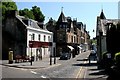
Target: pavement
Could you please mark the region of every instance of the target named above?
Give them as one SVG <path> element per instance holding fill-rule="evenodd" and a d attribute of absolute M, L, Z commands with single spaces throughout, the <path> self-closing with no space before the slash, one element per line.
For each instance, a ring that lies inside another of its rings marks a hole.
<path fill-rule="evenodd" d="M 77 77 L 78 80 L 80 79 L 85 80 L 106 80 L 108 77 L 109 76 L 105 74 L 104 69 L 98 69 L 97 62 L 96 60 L 91 60 L 89 65 L 89 60 L 87 58 L 83 60 L 78 60 L 83 62 L 81 63 L 83 64 L 77 64 L 77 66 L 81 66 L 79 71 Z"/>
<path fill-rule="evenodd" d="M 12 64 L 10 64 L 9 65 L 8 60 L 0 60 L 0 65 L 11 67 L 21 68 L 28 69 L 35 69 L 44 68 L 48 68 L 61 65 L 62 64 L 57 63 L 57 61 L 59 58 L 58 56 L 56 59 L 56 64 L 54 64 L 54 57 L 52 60 L 52 65 L 50 65 L 50 58 L 44 58 L 41 60 L 37 61 L 33 61 L 31 66 L 31 62 L 23 62 L 15 63 L 15 62 L 14 60 Z"/>
<path fill-rule="evenodd" d="M 98 61 L 91 61 L 90 65 L 88 60 L 84 65 L 85 65 L 84 69 L 84 73 L 85 72 L 83 77 L 85 80 L 89 79 L 100 80 L 106 80 L 108 76 L 107 74 L 106 76 L 104 69 L 98 69 L 97 62 Z"/>

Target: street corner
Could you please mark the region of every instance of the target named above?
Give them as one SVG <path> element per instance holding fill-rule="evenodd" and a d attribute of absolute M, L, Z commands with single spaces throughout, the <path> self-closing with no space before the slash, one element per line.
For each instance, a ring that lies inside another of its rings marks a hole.
<path fill-rule="evenodd" d="M 3 66 L 12 67 L 18 67 L 20 65 L 16 64 L 2 64 Z"/>
<path fill-rule="evenodd" d="M 36 65 L 30 66 L 31 65 L 27 66 L 25 65 L 19 66 L 16 67 L 18 68 L 31 69 L 40 69 L 38 70 L 43 69 L 48 69 L 54 67 L 56 67 L 62 64 L 55 64 L 51 65 L 47 65 L 43 66 L 45 65 L 41 65 L 35 66 Z"/>

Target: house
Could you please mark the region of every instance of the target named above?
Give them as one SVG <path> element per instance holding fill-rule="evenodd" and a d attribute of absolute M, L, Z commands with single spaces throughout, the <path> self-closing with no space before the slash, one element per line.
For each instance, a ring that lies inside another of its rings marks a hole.
<path fill-rule="evenodd" d="M 97 16 L 97 20 L 96 31 L 97 45 L 97 51 L 98 59 L 98 63 L 101 63 L 103 53 L 107 52 L 111 54 L 111 58 L 114 58 L 114 54 L 120 51 L 119 49 L 120 47 L 119 48 L 120 43 L 118 37 L 119 36 L 116 37 L 117 34 L 118 35 L 120 31 L 119 26 L 120 20 L 118 19 L 106 19 L 105 15 L 104 14 L 103 10 L 102 9 L 100 16 Z"/>
<path fill-rule="evenodd" d="M 104 25 L 102 24 L 101 20 L 107 19 L 106 18 L 104 14 L 103 10 L 102 9 L 100 16 L 97 16 L 97 20 L 96 31 L 97 45 L 97 50 L 98 60 L 98 64 L 100 62 L 102 57 L 102 53 L 107 51 L 106 44 L 106 29 Z"/>
<path fill-rule="evenodd" d="M 53 40 L 56 44 L 56 52 L 57 54 L 55 55 L 60 56 L 60 54 L 64 52 L 68 52 L 72 54 L 73 56 L 74 58 L 75 56 L 76 55 L 82 52 L 83 50 L 84 45 L 85 47 L 85 41 L 86 43 L 86 50 L 88 50 L 87 47 L 88 44 L 87 44 L 90 38 L 89 34 L 84 27 L 82 22 L 77 22 L 77 20 L 75 17 L 72 21 L 71 17 L 66 17 L 63 12 L 62 10 L 60 14 L 60 15 L 57 21 L 54 21 L 51 17 L 48 23 L 47 24 L 47 28 L 48 30 L 53 32 L 54 34 L 54 40 Z"/>
<path fill-rule="evenodd" d="M 62 11 L 61 12 L 61 13 L 58 19 L 56 28 L 57 32 L 57 39 L 56 44 L 57 56 L 61 56 L 59 55 L 62 54 L 64 52 L 69 52 L 73 50 L 74 49 L 70 44 L 69 47 L 67 41 L 71 39 L 71 41 L 69 41 L 69 45 L 71 42 L 71 44 L 74 42 L 74 38 L 73 29 L 74 31 L 73 26 L 73 22 L 72 24 L 70 18 L 69 21 L 70 24 L 68 24 L 67 19 Z M 68 32 L 67 31 L 69 31 L 69 35 Z M 71 31 L 70 29 L 71 26 Z"/>
<path fill-rule="evenodd" d="M 27 32 L 26 32 L 27 30 L 25 26 L 22 21 L 20 21 L 17 17 L 17 12 L 15 11 L 11 11 L 7 12 L 9 13 L 7 16 L 4 26 L 2 28 L 2 59 L 6 59 L 7 61 L 8 57 L 8 53 L 10 49 L 14 52 L 13 56 L 14 56 L 15 59 L 15 56 L 19 54 L 20 55 L 26 55 L 27 38 Z"/>
<path fill-rule="evenodd" d="M 37 24 L 37 21 L 36 21 L 29 19 L 26 20 L 24 17 L 22 20 L 24 22 L 26 22 L 27 26 L 27 48 L 26 52 L 27 50 L 27 55 L 29 55 L 30 57 L 31 53 L 31 47 L 32 49 L 32 54 L 33 52 L 32 56 L 35 56 L 36 61 L 37 60 L 37 56 L 48 57 L 49 57 L 52 52 L 53 48 L 52 50 L 52 45 L 49 45 L 50 41 L 52 44 L 53 40 L 53 33 L 48 31 L 49 30 L 44 30 L 40 28 Z M 30 41 L 34 43 L 31 44 L 34 44 L 33 47 L 28 46 L 30 45 Z"/>
<path fill-rule="evenodd" d="M 39 27 L 37 23 L 38 23 L 37 21 L 23 17 L 24 16 L 19 16 L 16 11 L 10 11 L 10 14 L 8 15 L 12 15 L 10 17 L 8 16 L 6 20 L 6 24 L 4 28 L 3 29 L 3 45 L 2 43 L 3 49 L 3 58 L 9 57 L 8 56 L 8 52 L 10 47 L 13 50 L 14 54 L 14 59 L 16 55 L 20 55 L 23 56 L 23 55 L 27 56 L 31 56 L 31 52 L 33 57 L 34 55 L 35 60 L 38 60 L 39 55 L 40 56 L 45 57 L 49 57 L 53 52 L 53 48 L 52 44 L 53 40 L 53 33 L 47 30 L 48 29 L 43 29 Z"/>

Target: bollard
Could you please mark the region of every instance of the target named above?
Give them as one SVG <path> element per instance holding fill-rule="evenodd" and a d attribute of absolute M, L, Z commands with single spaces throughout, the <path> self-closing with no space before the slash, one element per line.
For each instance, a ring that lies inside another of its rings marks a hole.
<path fill-rule="evenodd" d="M 9 51 L 9 64 L 12 64 L 13 62 L 13 51 Z"/>

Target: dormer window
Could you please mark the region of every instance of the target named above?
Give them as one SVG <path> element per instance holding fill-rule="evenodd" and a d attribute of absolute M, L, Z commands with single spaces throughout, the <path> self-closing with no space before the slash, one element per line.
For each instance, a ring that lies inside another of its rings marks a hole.
<path fill-rule="evenodd" d="M 28 26 L 31 26 L 32 25 L 32 21 L 30 19 L 28 22 Z"/>

